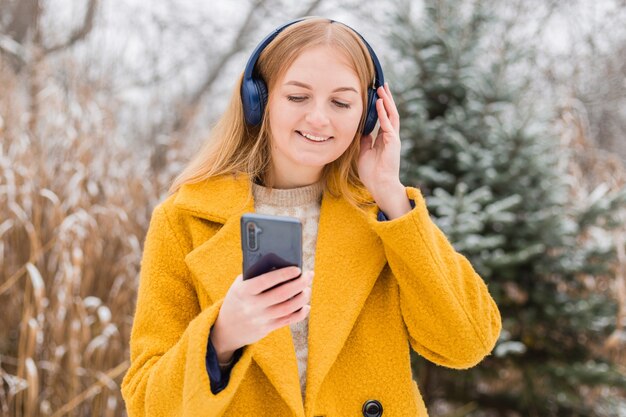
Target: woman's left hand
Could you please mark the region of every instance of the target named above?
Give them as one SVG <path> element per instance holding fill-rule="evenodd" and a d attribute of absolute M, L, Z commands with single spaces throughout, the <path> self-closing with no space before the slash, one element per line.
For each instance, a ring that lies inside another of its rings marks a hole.
<path fill-rule="evenodd" d="M 383 87 L 379 87 L 377 91 L 379 98 L 376 103 L 376 107 L 380 126 L 372 148 L 373 135 L 361 136 L 360 151 L 358 162 L 358 173 L 361 180 L 368 190 L 380 205 L 380 200 L 384 200 L 392 190 L 397 191 L 400 187 L 404 190 L 399 178 L 401 142 L 399 135 L 400 122 L 398 112 L 387 82 Z"/>

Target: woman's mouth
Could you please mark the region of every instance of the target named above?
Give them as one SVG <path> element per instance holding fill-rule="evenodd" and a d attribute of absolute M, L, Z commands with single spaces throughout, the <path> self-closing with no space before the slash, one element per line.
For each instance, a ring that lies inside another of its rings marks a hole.
<path fill-rule="evenodd" d="M 305 132 L 300 131 L 296 131 L 299 135 L 311 142 L 321 143 L 333 138 L 333 136 L 323 137 L 325 136 L 318 136 Z"/>

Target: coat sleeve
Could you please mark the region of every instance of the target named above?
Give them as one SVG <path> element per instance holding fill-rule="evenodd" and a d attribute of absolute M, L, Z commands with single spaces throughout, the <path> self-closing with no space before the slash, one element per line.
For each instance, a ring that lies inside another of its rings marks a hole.
<path fill-rule="evenodd" d="M 406 187 L 407 197 L 415 202 L 415 207 L 403 216 L 384 222 L 372 222 L 372 226 L 381 239 L 387 260 L 399 286 L 401 312 L 408 331 L 410 344 L 415 351 L 432 362 L 449 368 L 465 369 L 475 365 L 491 352 L 501 331 L 501 319 L 499 311 L 484 282 L 465 257 L 456 252 L 445 236 L 431 219 L 420 191 L 412 187 Z"/>
<path fill-rule="evenodd" d="M 154 210 L 147 235 L 142 260 L 136 310 L 130 340 L 131 365 L 123 380 L 121 388 L 129 416 L 221 416 L 232 399 L 251 362 L 251 346 L 245 346 L 241 357 L 233 367 L 228 385 L 216 395 L 212 393 L 206 365 L 207 342 L 210 330 L 217 318 L 223 298 L 201 311 L 190 273 L 184 262 L 184 251 L 162 204 Z"/>

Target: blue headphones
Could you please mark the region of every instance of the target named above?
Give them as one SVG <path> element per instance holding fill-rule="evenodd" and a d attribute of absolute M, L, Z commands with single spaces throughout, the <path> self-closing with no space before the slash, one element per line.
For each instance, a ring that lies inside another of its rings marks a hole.
<path fill-rule="evenodd" d="M 255 48 L 246 65 L 241 86 L 241 95 L 244 114 L 247 124 L 255 126 L 261 123 L 268 98 L 268 90 L 264 81 L 253 74 L 253 70 L 260 55 L 264 49 L 282 30 L 291 25 L 305 19 L 306 18 L 300 18 L 280 26 L 262 40 L 259 45 Z M 357 32 L 350 28 L 362 39 L 368 50 L 374 65 L 375 71 L 374 88 L 368 86 L 365 123 L 363 129 L 363 135 L 367 135 L 374 129 L 377 119 L 376 100 L 379 98 L 375 90 L 384 84 L 384 79 L 382 69 L 378 59 L 373 50 L 364 38 Z"/>

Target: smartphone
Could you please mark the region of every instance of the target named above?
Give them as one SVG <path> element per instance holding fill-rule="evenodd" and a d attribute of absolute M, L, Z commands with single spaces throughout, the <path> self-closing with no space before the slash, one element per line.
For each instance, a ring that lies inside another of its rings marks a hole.
<path fill-rule="evenodd" d="M 243 279 L 245 280 L 253 278 L 273 270 L 291 266 L 296 266 L 302 269 L 302 225 L 299 219 L 293 217 L 269 215 L 253 213 L 247 213 L 242 215 L 240 222 L 242 251 L 243 255 Z M 289 280 L 272 287 L 266 291 L 290 281 Z"/>

